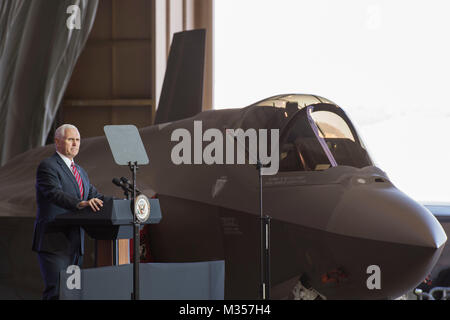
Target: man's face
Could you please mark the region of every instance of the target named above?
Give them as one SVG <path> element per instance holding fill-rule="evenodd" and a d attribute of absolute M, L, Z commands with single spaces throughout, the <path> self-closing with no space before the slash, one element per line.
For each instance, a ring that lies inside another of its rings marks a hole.
<path fill-rule="evenodd" d="M 80 135 L 77 129 L 67 128 L 64 135 L 61 139 L 55 138 L 56 150 L 70 159 L 72 159 L 78 154 L 80 145 Z"/>

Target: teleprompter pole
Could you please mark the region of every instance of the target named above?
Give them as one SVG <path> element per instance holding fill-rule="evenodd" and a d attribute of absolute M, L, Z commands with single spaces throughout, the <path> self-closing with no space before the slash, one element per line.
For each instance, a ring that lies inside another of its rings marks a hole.
<path fill-rule="evenodd" d="M 136 213 L 134 209 L 134 205 L 136 197 L 136 172 L 138 168 L 137 166 L 137 162 L 129 162 L 130 170 L 132 171 L 133 191 L 132 199 L 133 217 L 134 232 L 133 239 L 134 246 L 133 251 L 133 287 L 132 300 L 140 300 L 139 274 L 140 256 L 140 224 L 136 216 Z"/>

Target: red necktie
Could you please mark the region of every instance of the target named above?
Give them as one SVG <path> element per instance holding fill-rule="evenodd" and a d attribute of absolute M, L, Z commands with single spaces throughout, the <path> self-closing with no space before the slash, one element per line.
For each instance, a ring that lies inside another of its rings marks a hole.
<path fill-rule="evenodd" d="M 83 186 L 81 177 L 75 165 L 74 166 L 74 162 L 73 161 L 71 165 L 72 171 L 75 177 L 79 187 L 81 198 L 82 200 L 83 198 Z"/>

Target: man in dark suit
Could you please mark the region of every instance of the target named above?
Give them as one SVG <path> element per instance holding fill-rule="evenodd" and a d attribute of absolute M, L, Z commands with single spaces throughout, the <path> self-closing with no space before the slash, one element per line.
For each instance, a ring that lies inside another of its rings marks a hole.
<path fill-rule="evenodd" d="M 89 206 L 96 213 L 103 205 L 103 197 L 89 181 L 88 175 L 81 167 L 74 163 L 73 159 L 78 153 L 80 145 L 80 135 L 77 128 L 72 125 L 64 124 L 55 131 L 55 143 L 56 151 L 54 155 L 42 161 L 37 170 L 36 183 L 37 215 L 35 223 L 32 249 L 37 252 L 42 276 L 45 284 L 43 299 L 58 299 L 59 293 L 59 272 L 71 265 L 77 265 L 81 267 L 84 250 L 84 231 L 81 227 L 56 225 L 54 221 L 55 217 L 61 214 L 78 210 Z"/>

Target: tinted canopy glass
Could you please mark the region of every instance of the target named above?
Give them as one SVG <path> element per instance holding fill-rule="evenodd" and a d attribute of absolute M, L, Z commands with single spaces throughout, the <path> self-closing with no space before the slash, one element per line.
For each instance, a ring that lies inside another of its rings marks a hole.
<path fill-rule="evenodd" d="M 242 129 L 255 128 L 280 129 L 280 171 L 310 171 L 325 170 L 332 166 L 339 165 L 353 166 L 360 168 L 373 164 L 353 125 L 343 110 L 331 101 L 322 97 L 311 95 L 294 94 L 271 97 L 256 103 L 249 107 L 240 124 Z"/>

